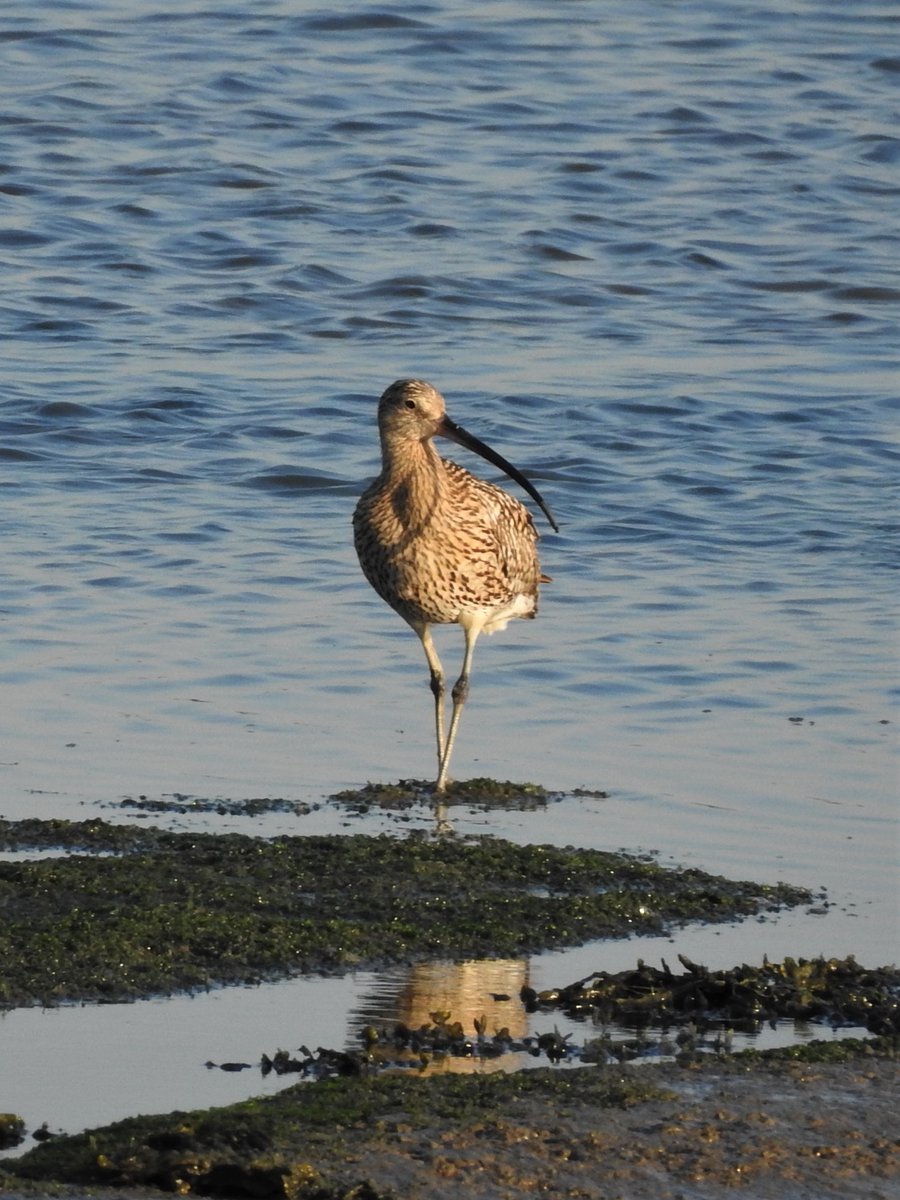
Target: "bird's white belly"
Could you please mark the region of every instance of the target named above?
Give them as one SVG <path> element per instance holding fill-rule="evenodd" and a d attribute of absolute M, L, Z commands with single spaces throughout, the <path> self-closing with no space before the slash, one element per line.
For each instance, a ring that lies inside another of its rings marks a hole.
<path fill-rule="evenodd" d="M 462 610 L 457 618 L 458 623 L 464 628 L 472 625 L 489 634 L 503 631 L 511 618 L 529 618 L 534 616 L 536 611 L 535 597 L 531 595 L 517 594 L 504 604 L 488 607 L 467 608 Z"/>

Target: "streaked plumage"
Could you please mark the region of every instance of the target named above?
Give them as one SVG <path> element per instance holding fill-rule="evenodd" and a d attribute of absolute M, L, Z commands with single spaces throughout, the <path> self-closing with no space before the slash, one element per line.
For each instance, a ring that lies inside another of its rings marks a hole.
<path fill-rule="evenodd" d="M 374 589 L 419 635 L 429 664 L 435 707 L 438 765 L 437 792 L 445 790 L 450 757 L 468 685 L 473 649 L 479 633 L 501 631 L 512 617 L 533 618 L 537 613 L 539 584 L 547 579 L 541 574 L 536 549 L 538 537 L 529 511 L 515 498 L 438 455 L 431 438 L 446 436 L 493 462 L 524 487 L 541 506 L 555 530 L 556 524 L 536 488 L 507 461 L 447 418 L 443 398 L 430 384 L 417 380 L 400 380 L 390 386 L 379 400 L 378 416 L 383 471 L 361 496 L 353 517 L 355 545 L 362 569 Z M 466 648 L 462 671 L 452 691 L 453 709 L 448 736 L 443 735 L 444 675 L 431 638 L 431 624 L 459 623 L 465 632 Z"/>

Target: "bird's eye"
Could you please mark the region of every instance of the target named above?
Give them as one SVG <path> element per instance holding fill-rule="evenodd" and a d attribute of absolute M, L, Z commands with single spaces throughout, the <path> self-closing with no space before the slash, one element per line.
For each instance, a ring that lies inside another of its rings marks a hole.
<path fill-rule="evenodd" d="M 416 402 L 412 399 L 408 399 L 404 401 L 406 409 L 412 410 L 416 408 Z"/>

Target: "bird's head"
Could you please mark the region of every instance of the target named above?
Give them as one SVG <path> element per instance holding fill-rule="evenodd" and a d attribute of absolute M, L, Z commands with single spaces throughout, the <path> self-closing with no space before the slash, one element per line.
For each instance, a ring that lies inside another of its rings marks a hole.
<path fill-rule="evenodd" d="M 395 382 L 388 387 L 380 398 L 378 409 L 378 420 L 383 439 L 391 441 L 423 441 L 442 434 L 446 415 L 444 398 L 430 383 L 416 379 L 403 379 Z"/>
<path fill-rule="evenodd" d="M 436 436 L 448 439 L 477 454 L 500 469 L 521 486 L 540 506 L 554 530 L 558 532 L 558 524 L 537 489 L 520 471 L 490 447 L 453 421 L 447 416 L 443 397 L 430 383 L 416 379 L 397 380 L 385 390 L 379 401 L 378 420 L 385 462 L 403 452 L 402 446 L 415 442 L 425 442 Z"/>

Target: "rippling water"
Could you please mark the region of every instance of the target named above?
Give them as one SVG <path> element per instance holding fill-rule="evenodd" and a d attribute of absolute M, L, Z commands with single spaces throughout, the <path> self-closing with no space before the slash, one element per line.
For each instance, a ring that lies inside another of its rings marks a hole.
<path fill-rule="evenodd" d="M 349 517 L 361 485 L 378 469 L 373 401 L 395 376 L 421 374 L 445 391 L 451 413 L 533 476 L 564 527 L 542 543 L 549 586 L 539 619 L 480 642 L 455 770 L 609 789 L 609 801 L 566 805 L 565 818 L 499 817 L 477 826 L 529 839 L 647 847 L 712 869 L 827 887 L 846 918 L 796 920 L 761 944 L 753 930 L 733 930 L 717 956 L 727 964 L 765 951 L 856 953 L 865 961 L 896 958 L 896 784 L 890 691 L 896 687 L 898 175 L 899 18 L 887 4 L 619 4 L 367 5 L 339 13 L 297 2 L 163 6 L 72 2 L 0 18 L 0 339 L 0 487 L 3 501 L 1 813 L 75 816 L 127 794 L 319 797 L 344 786 L 431 772 L 431 700 L 418 641 L 363 583 L 349 541 Z M 440 641 L 451 673 L 462 642 L 452 630 Z M 301 833 L 327 820 L 322 813 L 286 825 Z"/>

